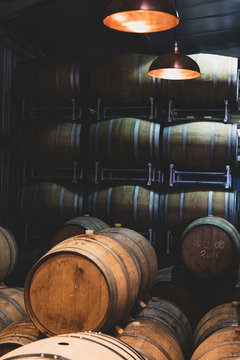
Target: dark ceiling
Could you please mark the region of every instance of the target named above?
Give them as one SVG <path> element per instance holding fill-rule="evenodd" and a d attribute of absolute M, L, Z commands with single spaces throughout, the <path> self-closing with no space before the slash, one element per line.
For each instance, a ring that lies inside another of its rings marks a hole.
<path fill-rule="evenodd" d="M 73 55 L 85 55 L 90 58 L 96 59 L 110 53 L 133 52 L 160 54 L 169 51 L 174 41 L 174 29 L 162 32 L 149 34 L 132 34 L 120 32 L 106 28 L 102 23 L 103 13 L 111 0 L 0 0 L 0 27 L 3 31 L 20 40 L 31 44 L 34 48 L 39 49 L 44 53 L 61 53 Z M 177 28 L 177 37 L 181 50 L 187 54 L 201 52 L 240 57 L 240 0 L 177 0 L 177 7 L 180 17 L 180 23 Z"/>

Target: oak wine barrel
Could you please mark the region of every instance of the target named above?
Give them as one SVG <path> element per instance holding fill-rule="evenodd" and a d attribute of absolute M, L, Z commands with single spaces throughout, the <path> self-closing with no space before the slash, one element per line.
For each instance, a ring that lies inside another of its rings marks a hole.
<path fill-rule="evenodd" d="M 122 186 L 117 186 L 106 188 L 90 188 L 88 195 L 88 208 L 87 212 L 92 216 L 98 217 L 110 224 L 118 222 L 122 223 L 124 227 L 129 227 L 138 230 L 146 230 L 154 224 L 159 224 L 159 194 L 146 188 L 140 186 L 126 185 Z"/>
<path fill-rule="evenodd" d="M 186 169 L 195 170 L 193 169 L 209 171 L 226 170 L 226 165 L 230 165 L 235 168 L 237 164 L 238 144 L 238 138 L 237 125 L 203 121 L 204 122 L 194 122 L 174 125 L 165 127 L 163 130 L 162 146 L 163 160 L 166 164 L 174 164 L 175 168 L 181 170 Z"/>
<path fill-rule="evenodd" d="M 147 304 L 142 310 L 137 317 L 136 320 L 152 320 L 168 328 L 177 339 L 181 347 L 183 352 L 186 356 L 190 354 L 192 348 L 193 334 L 192 329 L 190 323 L 187 318 L 183 311 L 179 306 L 172 302 L 164 299 L 159 299 L 155 301 L 150 300 Z"/>
<path fill-rule="evenodd" d="M 227 359 L 240 358 L 240 327 L 229 327 L 214 332 L 201 343 L 195 350 L 190 360 L 206 360 Z"/>
<path fill-rule="evenodd" d="M 17 69 L 17 92 L 19 96 L 40 104 L 45 103 L 49 104 L 49 102 L 58 103 L 66 101 L 71 105 L 71 99 L 75 98 L 82 102 L 86 99 L 86 95 L 88 92 L 88 70 L 87 63 L 82 57 L 61 57 L 57 58 L 49 57 L 39 57 L 34 59 L 28 60 L 18 64 Z"/>
<path fill-rule="evenodd" d="M 156 79 L 148 75 L 148 71 L 151 64 L 155 57 L 156 56 L 151 55 L 132 53 L 127 54 L 119 54 L 104 60 L 94 68 L 91 74 L 91 88 L 93 97 L 103 99 L 106 104 L 111 105 L 135 105 L 150 104 L 149 98 L 154 96 L 157 94 Z"/>
<path fill-rule="evenodd" d="M 196 220 L 189 224 L 183 233 L 180 240 L 181 256 L 183 262 L 187 269 L 199 277 L 208 279 L 218 277 L 235 268 L 239 261 L 240 235 L 235 227 L 225 219 L 214 216 L 208 216 Z"/>
<path fill-rule="evenodd" d="M 13 323 L 6 328 L 0 332 L 0 357 L 15 349 L 28 344 L 32 342 L 36 341 L 42 338 L 43 336 L 34 325 L 29 318 L 26 317 L 20 321 Z"/>
<path fill-rule="evenodd" d="M 201 343 L 209 336 L 213 333 L 221 329 L 231 327 L 240 327 L 240 303 L 237 301 L 232 301 L 234 302 L 222 304 L 215 307 L 205 314 L 198 323 L 194 332 L 194 347 L 196 348 Z"/>
<path fill-rule="evenodd" d="M 18 321 L 25 317 L 26 317 L 26 311 L 24 303 L 24 293 L 22 288 L 21 288 L 0 287 L 0 331 L 4 329 L 14 321 Z"/>
<path fill-rule="evenodd" d="M 239 58 L 212 54 L 201 53 L 188 55 L 199 64 L 201 75 L 199 78 L 187 81 L 183 80 L 176 81 L 166 80 L 161 80 L 161 94 L 166 105 L 168 100 L 173 100 L 173 105 L 178 108 L 185 109 L 183 108 L 200 109 L 205 108 L 218 109 L 220 108 L 224 110 L 225 107 L 224 102 L 225 99 L 229 101 L 230 108 L 233 111 L 238 109 L 238 103 L 239 95 L 238 91 L 239 87 L 238 64 L 238 59 Z"/>
<path fill-rule="evenodd" d="M 71 334 L 54 336 L 50 338 L 39 340 L 33 343 L 18 348 L 3 356 L 2 359 L 26 359 L 30 360 L 39 359 L 65 359 L 78 360 L 79 356 L 87 360 L 103 359 L 114 360 L 145 360 L 139 353 L 129 346 L 121 341 L 111 336 L 105 334 L 89 332 L 79 332 Z"/>
<path fill-rule="evenodd" d="M 160 195 L 159 209 L 160 217 L 160 223 L 164 226 L 169 229 L 183 228 L 190 224 L 193 221 L 199 218 L 205 217 L 209 215 L 213 215 L 224 219 L 235 225 L 237 224 L 237 209 L 238 197 L 237 192 L 229 191 L 218 191 L 206 190 L 188 191 L 183 189 L 182 191 L 176 191 L 163 194 Z"/>
<path fill-rule="evenodd" d="M 144 236 L 133 230 L 121 227 L 115 227 L 113 228 L 109 228 L 98 231 L 97 233 L 108 237 L 119 242 L 126 250 L 130 252 L 135 261 L 139 268 L 140 272 L 140 276 L 141 282 L 138 295 L 139 299 L 148 295 L 151 288 L 152 288 L 156 274 L 158 266 L 157 257 L 155 251 L 153 247 L 150 243 Z"/>
<path fill-rule="evenodd" d="M 47 183 L 42 183 L 25 186 L 18 189 L 17 206 L 17 215 L 28 222 L 31 222 L 37 224 L 59 224 L 72 218 L 83 214 L 83 189 L 79 188 L 79 186 L 69 185 L 64 186 L 54 183 Z"/>
<path fill-rule="evenodd" d="M 16 263 L 18 250 L 16 241 L 14 235 L 7 229 L 3 227 L 0 227 L 0 282 L 1 282 L 9 276 L 12 272 Z"/>
<path fill-rule="evenodd" d="M 137 298 L 141 280 L 138 265 L 130 252 L 119 242 L 106 236 L 98 234 L 88 234 L 75 236 L 59 243 L 44 255 L 31 269 L 25 282 L 25 303 L 30 318 L 40 331 L 49 336 L 74 331 L 99 330 L 104 331 L 109 329 L 119 321 L 123 320 L 130 312 Z"/>
<path fill-rule="evenodd" d="M 119 339 L 132 347 L 146 359 L 149 360 L 157 359 L 168 360 L 182 360 L 184 359 L 182 351 L 180 346 L 177 340 L 170 330 L 164 326 L 152 320 L 148 319 L 141 319 L 129 323 L 123 330 L 122 334 L 117 336 Z"/>
<path fill-rule="evenodd" d="M 161 157 L 161 125 L 156 123 L 134 118 L 126 117 L 97 122 L 90 125 L 89 136 L 89 151 L 90 157 L 93 161 L 97 161 L 108 166 L 120 167 L 132 166 L 133 168 L 137 166 L 147 167 L 149 162 L 159 165 Z"/>
<path fill-rule="evenodd" d="M 41 120 L 38 119 L 30 122 L 22 122 L 17 132 L 15 150 L 17 156 L 21 159 L 35 165 L 40 164 L 43 166 L 55 165 L 56 166 L 63 165 L 71 167 L 74 161 L 83 162 L 85 155 L 83 157 L 82 133 L 83 135 L 82 124 L 74 122 L 70 122 L 53 119 Z"/>
<path fill-rule="evenodd" d="M 100 231 L 102 229 L 106 229 L 110 226 L 98 218 L 89 216 L 85 214 L 84 216 L 76 217 L 66 222 L 54 235 L 51 242 L 51 246 L 55 246 L 58 243 L 68 238 L 76 235 L 85 234 L 86 229 L 87 230 L 92 230 L 96 232 Z"/>

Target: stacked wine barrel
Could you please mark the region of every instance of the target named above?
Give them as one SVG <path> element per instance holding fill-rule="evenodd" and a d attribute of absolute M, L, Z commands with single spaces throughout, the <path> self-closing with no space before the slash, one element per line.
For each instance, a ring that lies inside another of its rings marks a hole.
<path fill-rule="evenodd" d="M 87 360 L 92 360 L 98 358 L 106 358 L 110 360 L 118 360 L 122 359 L 131 360 L 144 360 L 145 358 L 128 345 L 113 337 L 105 334 L 90 332 L 81 332 L 55 336 L 47 339 L 42 339 L 14 350 L 2 357 L 2 359 L 10 359 L 27 358 L 31 359 L 44 357 L 57 359 L 59 358 L 76 360 L 79 359 L 79 353 Z"/>
<path fill-rule="evenodd" d="M 6 279 L 11 273 L 13 270 L 17 260 L 17 254 L 18 252 L 17 243 L 13 234 L 7 229 L 3 227 L 0 227 L 0 283 Z"/>
<path fill-rule="evenodd" d="M 26 311 L 24 301 L 24 293 L 23 288 L 12 288 L 5 286 L 2 282 L 0 285 L 0 331 L 4 330 L 7 326 L 16 321 L 19 321 L 26 317 Z"/>
<path fill-rule="evenodd" d="M 162 299 L 154 299 L 154 301 L 150 300 L 143 309 L 137 316 L 135 320 L 128 323 L 120 335 L 121 339 L 130 345 L 139 349 L 139 343 L 141 349 L 155 347 L 161 348 L 162 344 L 163 349 L 169 351 L 169 355 L 171 358 L 182 357 L 182 353 L 186 358 L 191 354 L 193 334 L 192 333 L 192 329 L 189 321 L 182 309 L 172 302 Z M 165 341 L 169 344 L 169 348 L 163 345 Z M 160 346 L 156 345 L 155 341 L 160 342 Z M 160 333 L 165 334 L 164 336 L 160 336 Z M 149 345 L 146 347 L 146 342 Z M 133 335 L 135 333 L 136 339 Z"/>
<path fill-rule="evenodd" d="M 191 359 L 212 359 L 220 356 L 225 358 L 230 357 L 239 357 L 240 353 L 239 311 L 239 302 L 233 302 L 220 305 L 212 309 L 207 313 L 203 317 L 199 322 L 195 330 L 194 337 L 194 351 Z"/>
<path fill-rule="evenodd" d="M 43 336 L 31 321 L 29 318 L 26 317 L 21 320 L 13 323 L 4 329 L 0 333 L 0 356 L 4 355 L 15 349 L 41 339 Z"/>
<path fill-rule="evenodd" d="M 85 331 L 105 331 L 110 329 L 119 322 L 126 319 L 137 301 L 147 297 L 155 279 L 157 268 L 157 260 L 155 252 L 152 246 L 145 237 L 135 231 L 125 228 L 107 228 L 95 234 L 89 230 L 85 235 L 76 235 L 58 243 L 51 249 L 38 261 L 34 264 L 27 277 L 25 285 L 25 303 L 29 316 L 39 330 L 48 336 L 70 332 Z"/>
<path fill-rule="evenodd" d="M 18 64 L 17 69 L 17 92 L 19 97 L 23 98 L 27 101 L 31 101 L 35 105 L 45 104 L 46 105 L 61 104 L 62 102 L 67 103 L 73 98 L 80 100 L 81 104 L 85 101 L 88 93 L 88 65 L 86 61 L 83 57 L 45 57 L 41 57 L 26 61 Z"/>

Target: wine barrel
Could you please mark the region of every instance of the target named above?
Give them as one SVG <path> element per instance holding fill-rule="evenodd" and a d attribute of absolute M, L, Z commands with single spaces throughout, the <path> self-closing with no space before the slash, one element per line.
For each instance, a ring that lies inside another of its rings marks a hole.
<path fill-rule="evenodd" d="M 40 164 L 45 166 L 54 165 L 68 165 L 70 168 L 73 164 L 73 161 L 78 161 L 80 164 L 83 160 L 82 137 L 82 124 L 74 122 L 68 122 L 54 119 L 40 120 L 39 119 L 32 122 L 22 122 L 16 136 L 17 138 L 15 149 L 16 154 L 19 158 L 35 165 Z"/>
<path fill-rule="evenodd" d="M 23 289 L 19 288 L 1 287 L 0 288 L 0 331 L 2 330 L 12 323 L 12 322 L 21 320 L 22 318 L 26 317 L 26 311 L 24 303 L 24 296 Z"/>
<path fill-rule="evenodd" d="M 209 171 L 224 170 L 228 164 L 236 167 L 237 163 L 238 145 L 238 138 L 237 125 L 209 122 L 196 122 L 180 124 L 165 127 L 163 130 L 162 151 L 164 155 L 164 162 L 169 165 L 171 162 L 178 169 L 202 170 Z"/>
<path fill-rule="evenodd" d="M 0 356 L 2 356 L 13 350 L 17 348 L 38 340 L 42 338 L 43 336 L 34 325 L 29 318 L 25 318 L 20 321 L 13 323 L 6 328 L 0 332 Z"/>
<path fill-rule="evenodd" d="M 201 73 L 201 77 L 187 81 L 183 80 L 177 81 L 161 80 L 161 93 L 165 102 L 171 99 L 175 107 L 182 108 L 190 108 L 194 109 L 205 108 L 220 108 L 224 109 L 224 100 L 228 99 L 231 110 L 233 111 L 238 109 L 238 100 L 239 96 L 238 89 L 239 85 L 238 68 L 238 58 L 212 54 L 199 53 L 199 54 L 188 55 L 199 64 Z"/>
<path fill-rule="evenodd" d="M 100 64 L 97 65 L 91 74 L 91 88 L 93 97 L 103 99 L 106 104 L 113 105 L 140 105 L 148 103 L 150 104 L 149 98 L 155 96 L 157 92 L 156 79 L 148 75 L 148 71 L 152 61 L 154 60 L 155 56 L 151 55 L 132 53 L 128 54 L 119 54 L 105 60 Z"/>
<path fill-rule="evenodd" d="M 59 103 L 65 101 L 70 102 L 72 98 L 76 98 L 82 102 L 86 99 L 89 92 L 88 78 L 89 74 L 86 60 L 79 57 L 61 57 L 57 58 L 49 57 L 39 57 L 34 59 L 28 60 L 18 64 L 16 74 L 17 72 L 17 91 L 18 95 L 29 100 L 33 101 L 38 104 L 47 103 Z"/>
<path fill-rule="evenodd" d="M 155 281 L 150 293 L 152 297 L 163 299 L 170 301 L 174 303 L 182 309 L 193 327 L 195 323 L 195 305 L 190 287 L 190 285 L 187 281 L 185 274 L 181 271 L 176 269 L 174 265 L 166 268 L 159 269 L 156 276 Z"/>
<path fill-rule="evenodd" d="M 161 130 L 160 124 L 134 118 L 129 118 L 127 117 L 108 120 L 91 124 L 89 132 L 89 150 L 90 158 L 95 161 L 99 161 L 103 164 L 116 167 L 123 166 L 121 167 L 131 166 L 135 167 L 140 165 L 145 168 L 149 162 L 159 165 L 161 157 L 161 148 L 160 144 Z"/>
<path fill-rule="evenodd" d="M 141 281 L 138 267 L 132 256 L 120 242 L 99 234 L 89 234 L 76 236 L 63 241 L 55 246 L 40 259 L 31 269 L 25 282 L 25 303 L 30 318 L 40 331 L 49 336 L 68 332 L 89 330 L 93 331 L 100 330 L 104 331 L 110 328 L 119 321 L 123 320 L 130 312 L 137 298 Z"/>
<path fill-rule="evenodd" d="M 145 237 L 133 230 L 121 227 L 116 227 L 114 228 L 109 228 L 98 231 L 98 233 L 113 239 L 117 241 L 130 252 L 136 263 L 137 263 L 140 270 L 140 276 L 141 282 L 138 295 L 139 299 L 148 295 L 151 288 L 152 288 L 156 274 L 158 266 L 156 254 L 154 249 L 150 243 Z"/>
<path fill-rule="evenodd" d="M 162 225 L 169 229 L 183 228 L 190 224 L 193 221 L 199 218 L 211 215 L 225 219 L 234 225 L 237 223 L 237 194 L 236 192 L 204 190 L 192 191 L 186 191 L 182 191 L 163 194 L 160 195 L 159 209 L 160 217 L 160 221 Z"/>
<path fill-rule="evenodd" d="M 124 227 L 128 227 L 137 230 L 142 230 L 146 231 L 154 224 L 159 224 L 159 194 L 153 191 L 140 186 L 125 185 L 123 186 L 117 186 L 106 188 L 91 188 L 88 195 L 88 213 L 92 216 L 98 217 L 110 224 L 118 222 L 122 223 Z"/>
<path fill-rule="evenodd" d="M 29 360 L 46 358 L 79 360 L 79 353 L 86 360 L 102 359 L 115 360 L 144 360 L 144 358 L 128 345 L 117 339 L 111 336 L 99 333 L 86 332 L 55 336 L 50 338 L 39 340 L 35 342 L 16 349 L 3 356 L 2 359 L 29 359 Z"/>
<path fill-rule="evenodd" d="M 218 277 L 235 268 L 239 261 L 240 235 L 235 227 L 225 219 L 214 216 L 208 216 L 196 220 L 189 224 L 182 235 L 180 241 L 181 253 L 181 257 L 184 264 L 190 271 L 199 277 L 207 279 Z"/>
<path fill-rule="evenodd" d="M 37 224 L 59 224 L 72 218 L 83 214 L 83 189 L 79 189 L 79 187 L 71 185 L 67 186 L 62 186 L 55 183 L 41 183 L 22 187 L 18 190 L 17 205 L 17 215 L 28 222 L 31 222 Z"/>
<path fill-rule="evenodd" d="M 80 217 L 76 217 L 68 221 L 55 233 L 51 242 L 51 246 L 54 246 L 60 242 L 70 237 L 77 235 L 84 234 L 86 229 L 87 230 L 94 230 L 94 232 L 97 232 L 102 229 L 108 228 L 109 226 L 101 220 L 97 218 L 88 216 L 89 215 L 85 215 Z"/>
<path fill-rule="evenodd" d="M 192 356 L 190 360 L 203 360 L 226 359 L 240 358 L 240 328 L 228 327 L 228 328 L 222 329 L 215 332 L 208 337 L 197 347 Z"/>
<path fill-rule="evenodd" d="M 190 323 L 187 318 L 182 309 L 174 303 L 170 301 L 163 299 L 159 299 L 156 301 L 152 301 L 150 300 L 137 317 L 136 320 L 153 320 L 166 327 L 171 331 L 178 341 L 182 349 L 184 355 L 189 356 L 192 348 L 193 334 L 192 329 Z"/>
<path fill-rule="evenodd" d="M 236 301 L 231 302 L 233 303 L 228 303 L 219 305 L 210 310 L 209 312 L 204 315 L 197 325 L 194 334 L 194 347 L 196 348 L 201 343 L 209 336 L 213 333 L 221 329 L 229 327 L 240 327 L 240 303 Z"/>
<path fill-rule="evenodd" d="M 14 235 L 8 230 L 4 227 L 0 227 L 0 282 L 1 282 L 9 276 L 13 270 L 14 267 L 16 263 L 17 257 L 17 246 Z"/>
<path fill-rule="evenodd" d="M 131 322 L 123 329 L 123 333 L 117 336 L 119 339 L 132 347 L 146 359 L 149 360 L 157 359 L 168 360 L 183 360 L 183 354 L 180 346 L 177 340 L 170 330 L 157 322 L 147 319 L 143 319 Z"/>

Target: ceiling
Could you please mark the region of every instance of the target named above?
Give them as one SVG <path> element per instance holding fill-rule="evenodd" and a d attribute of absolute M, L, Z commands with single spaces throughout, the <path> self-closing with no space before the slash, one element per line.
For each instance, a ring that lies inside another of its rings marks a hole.
<path fill-rule="evenodd" d="M 148 34 L 138 34 L 124 33 L 106 28 L 102 23 L 103 14 L 111 0 L 0 0 L 0 29 L 11 36 L 28 43 L 35 49 L 39 49 L 44 53 L 50 54 L 55 53 L 73 55 L 84 55 L 93 61 L 108 54 L 125 52 L 136 52 L 154 54 L 161 54 L 169 51 L 173 45 L 174 39 L 174 30 Z M 240 0 L 177 0 L 177 7 L 180 17 L 180 23 L 176 29 L 176 34 L 181 50 L 187 54 L 202 52 L 231 56 L 240 57 Z"/>

